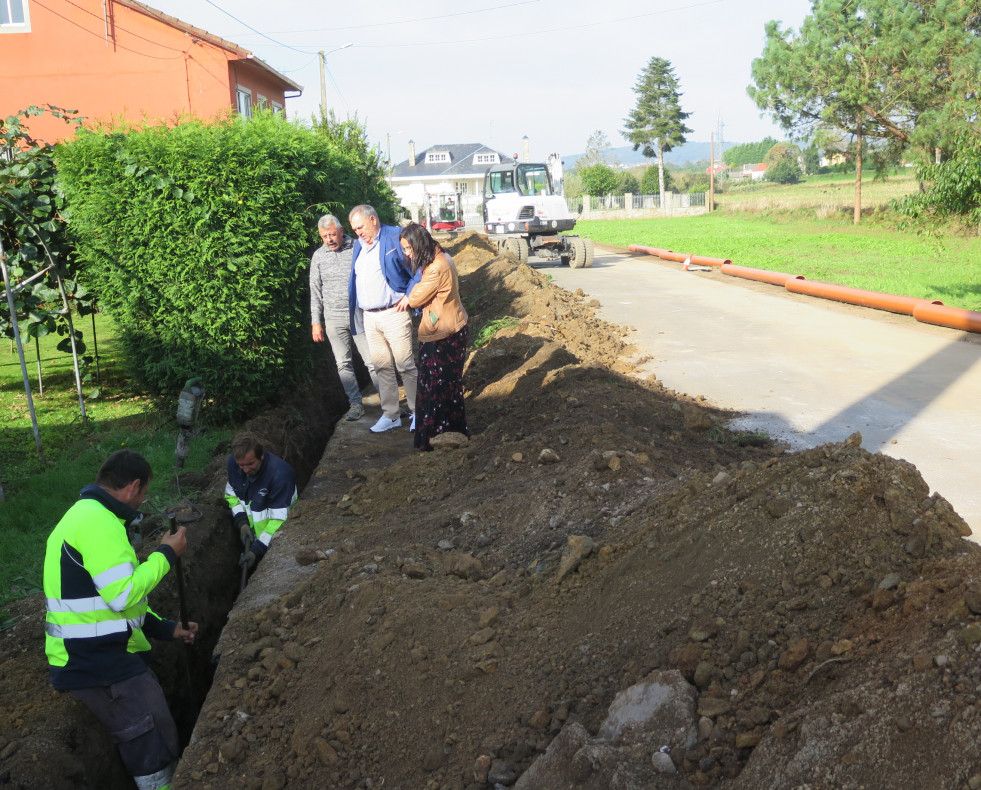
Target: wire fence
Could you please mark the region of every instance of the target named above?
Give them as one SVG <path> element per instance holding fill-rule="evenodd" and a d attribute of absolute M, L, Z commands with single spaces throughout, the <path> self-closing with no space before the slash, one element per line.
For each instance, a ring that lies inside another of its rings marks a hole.
<path fill-rule="evenodd" d="M 626 195 L 605 195 L 595 196 L 565 197 L 569 210 L 574 214 L 579 213 L 587 200 L 591 211 L 622 210 L 626 208 Z M 706 192 L 685 193 L 676 193 L 666 192 L 668 206 L 675 209 L 683 209 L 695 207 L 703 207 L 707 205 Z M 660 194 L 632 194 L 630 208 L 637 210 L 658 210 L 662 207 Z"/>

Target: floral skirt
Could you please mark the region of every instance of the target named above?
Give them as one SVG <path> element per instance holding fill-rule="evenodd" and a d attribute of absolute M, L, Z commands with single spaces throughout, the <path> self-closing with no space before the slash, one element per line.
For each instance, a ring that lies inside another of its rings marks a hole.
<path fill-rule="evenodd" d="M 416 401 L 416 427 L 413 446 L 422 450 L 430 450 L 430 438 L 445 432 L 457 432 L 469 436 L 465 415 L 462 375 L 467 346 L 468 326 L 464 327 L 457 332 L 439 341 L 420 343 L 417 362 L 418 378 Z"/>

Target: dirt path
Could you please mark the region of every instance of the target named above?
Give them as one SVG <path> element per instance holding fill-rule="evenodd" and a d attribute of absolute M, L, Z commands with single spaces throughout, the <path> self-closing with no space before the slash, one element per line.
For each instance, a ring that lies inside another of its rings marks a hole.
<path fill-rule="evenodd" d="M 790 454 L 720 428 L 728 415 L 633 377 L 622 330 L 600 320 L 583 298 L 549 284 L 543 273 L 493 255 L 476 240 L 454 251 L 473 328 L 507 315 L 518 319 L 470 357 L 466 372 L 472 440 L 467 447 L 415 455 L 406 431 L 368 437 L 369 421 L 340 427 L 288 524 L 221 633 L 214 682 L 174 785 L 179 788 L 400 788 L 404 790 L 490 790 L 494 787 L 679 788 L 692 785 L 726 788 L 981 787 L 979 568 L 978 547 L 962 539 L 966 525 L 909 464 L 863 451 L 854 440 Z M 94 788 L 114 769 L 112 757 L 73 705 L 45 687 L 38 600 L 27 600 L 18 626 L 0 637 L 0 776 L 13 787 Z M 634 685 L 669 680 L 686 700 L 684 738 L 645 725 L 596 740 L 615 695 Z M 217 480 L 201 499 L 217 497 Z"/>

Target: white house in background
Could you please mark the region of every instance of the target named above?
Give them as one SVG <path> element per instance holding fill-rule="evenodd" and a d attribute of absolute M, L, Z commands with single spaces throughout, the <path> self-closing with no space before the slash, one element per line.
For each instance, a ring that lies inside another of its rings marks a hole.
<path fill-rule="evenodd" d="M 480 143 L 434 145 L 417 154 L 414 141 L 409 140 L 409 158 L 397 164 L 392 171 L 389 181 L 402 206 L 412 211 L 414 207 L 425 206 L 429 195 L 460 195 L 465 208 L 471 211 L 475 205 L 479 208 L 482 192 L 484 175 L 490 166 L 511 160 L 509 156 Z"/>
<path fill-rule="evenodd" d="M 460 203 L 468 225 L 482 226 L 482 197 L 484 176 L 490 166 L 519 159 L 518 153 L 510 156 L 479 143 L 434 145 L 417 154 L 414 141 L 409 140 L 409 158 L 397 164 L 391 172 L 390 183 L 402 206 L 408 209 L 413 218 L 420 221 L 425 218 L 426 205 L 435 213 L 436 205 L 445 205 L 448 199 L 455 206 L 456 195 L 460 197 Z M 558 154 L 552 153 L 545 159 L 557 194 L 562 194 L 563 180 L 562 160 Z M 522 140 L 520 161 L 531 162 L 529 137 L 525 136 Z"/>

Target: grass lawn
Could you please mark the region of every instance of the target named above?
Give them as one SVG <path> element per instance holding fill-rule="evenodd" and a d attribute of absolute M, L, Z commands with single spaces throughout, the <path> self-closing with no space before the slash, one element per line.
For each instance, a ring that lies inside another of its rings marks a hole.
<path fill-rule="evenodd" d="M 138 451 L 148 459 L 156 473 L 150 488 L 150 499 L 165 506 L 178 498 L 171 484 L 177 430 L 175 420 L 176 402 L 159 402 L 135 390 L 123 366 L 118 337 L 112 323 L 100 315 L 97 320 L 100 378 L 91 365 L 82 389 L 86 397 L 87 422 L 83 426 L 70 356 L 56 350 L 60 336 L 42 338 L 39 344 L 43 395 L 39 393 L 37 353 L 33 340 L 24 347 L 45 460 L 38 458 L 18 356 L 12 340 L 0 343 L 0 408 L 7 417 L 0 432 L 0 472 L 5 498 L 0 505 L 0 603 L 39 589 L 45 540 L 56 522 L 77 498 L 80 488 L 92 482 L 102 461 L 112 452 L 123 447 Z M 216 444 L 229 436 L 231 431 L 222 428 L 195 438 L 191 443 L 192 454 L 183 467 L 188 471 L 206 468 Z M 75 328 L 83 330 L 88 355 L 93 353 L 91 319 L 85 318 Z"/>
<path fill-rule="evenodd" d="M 716 195 L 717 208 L 729 212 L 809 211 L 818 219 L 842 218 L 851 221 L 854 205 L 855 174 L 831 174 L 809 176 L 800 183 L 792 185 L 775 184 L 761 181 L 749 184 L 733 186 L 727 191 Z M 916 191 L 919 184 L 910 170 L 902 170 L 876 181 L 873 172 L 866 172 L 862 185 L 862 210 L 885 208 L 893 201 Z"/>
<path fill-rule="evenodd" d="M 625 247 L 634 244 L 733 260 L 734 264 L 771 270 L 844 285 L 893 294 L 941 300 L 949 306 L 981 311 L 981 239 L 950 236 L 938 239 L 887 228 L 881 223 L 856 226 L 837 219 L 800 218 L 797 213 L 776 213 L 769 215 L 718 211 L 710 215 L 678 218 L 577 222 L 576 232 L 599 243 Z"/>

